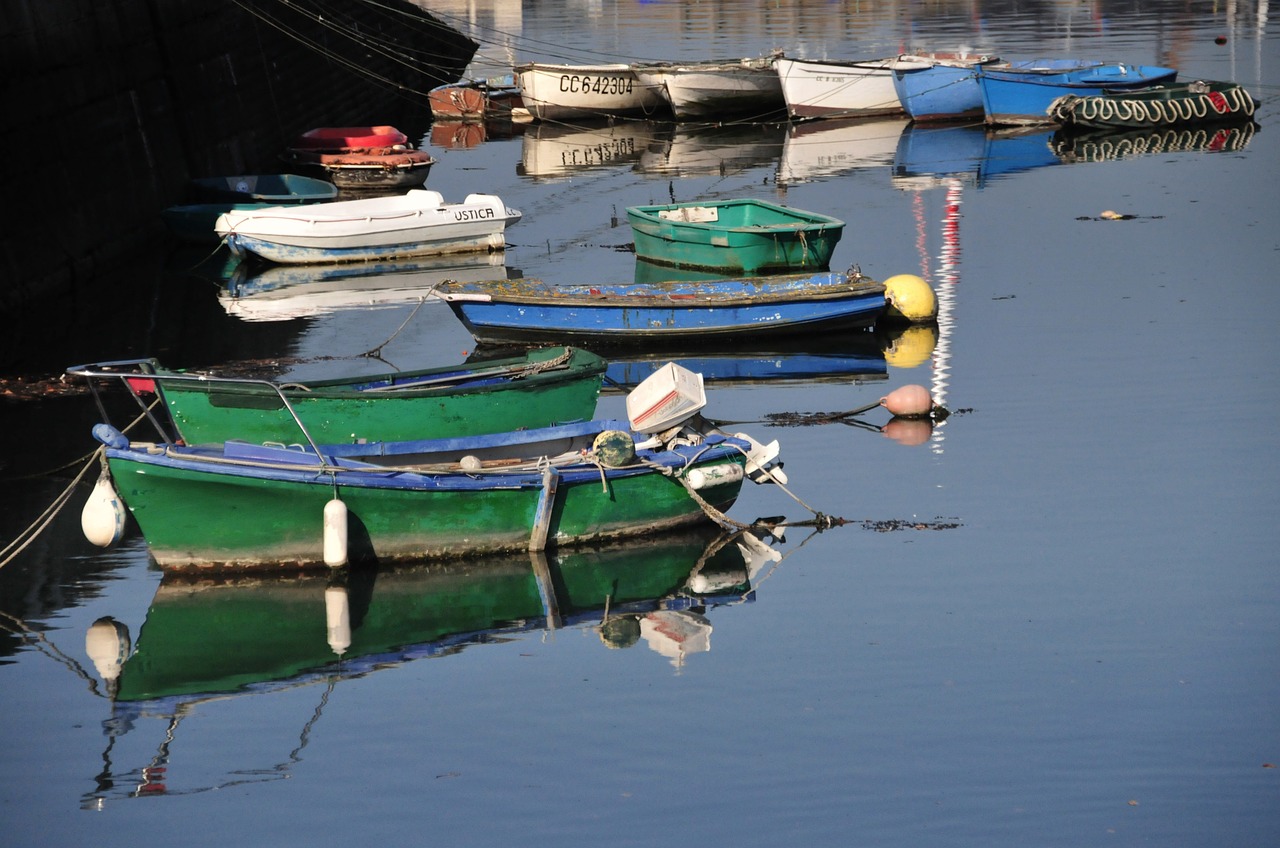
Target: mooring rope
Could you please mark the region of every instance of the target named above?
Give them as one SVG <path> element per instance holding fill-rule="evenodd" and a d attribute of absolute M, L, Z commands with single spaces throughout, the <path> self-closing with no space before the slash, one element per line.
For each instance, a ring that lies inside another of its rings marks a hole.
<path fill-rule="evenodd" d="M 9 564 L 39 536 L 50 524 L 70 499 L 73 492 L 93 465 L 95 459 L 99 460 L 104 473 L 107 469 L 104 446 L 100 446 L 87 456 L 84 466 L 63 491 L 55 497 L 51 505 L 11 542 L 0 551 L 0 569 Z M 126 433 L 146 418 L 149 412 L 159 401 L 158 397 L 147 409 L 125 427 L 122 432 Z"/>

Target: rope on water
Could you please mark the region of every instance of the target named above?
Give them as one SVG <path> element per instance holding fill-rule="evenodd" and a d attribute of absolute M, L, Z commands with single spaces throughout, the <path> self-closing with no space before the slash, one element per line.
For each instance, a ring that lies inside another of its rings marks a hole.
<path fill-rule="evenodd" d="M 436 283 L 429 288 L 428 292 L 418 299 L 418 303 L 410 314 L 391 336 L 375 347 L 359 355 L 359 356 L 369 358 L 380 358 L 383 348 L 392 342 L 416 315 L 433 291 L 440 283 Z"/>

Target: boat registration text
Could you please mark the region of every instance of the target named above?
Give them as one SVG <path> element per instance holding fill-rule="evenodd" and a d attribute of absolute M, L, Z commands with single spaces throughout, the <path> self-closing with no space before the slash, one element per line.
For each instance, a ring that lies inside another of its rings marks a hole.
<path fill-rule="evenodd" d="M 616 94 L 630 94 L 632 91 L 633 77 L 620 75 L 614 76 L 600 76 L 563 74 L 560 78 L 560 91 L 571 93 Z"/>

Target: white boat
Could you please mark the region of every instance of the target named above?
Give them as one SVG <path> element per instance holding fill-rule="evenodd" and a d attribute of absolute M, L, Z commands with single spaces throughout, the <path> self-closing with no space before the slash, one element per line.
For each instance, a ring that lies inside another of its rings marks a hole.
<path fill-rule="evenodd" d="M 781 114 L 785 109 L 781 86 L 773 61 L 782 54 L 736 60 L 687 63 L 645 63 L 632 65 L 641 86 L 663 92 L 677 120 L 718 120 L 725 117 L 739 116 L 760 119 Z"/>
<path fill-rule="evenodd" d="M 527 63 L 514 67 L 525 106 L 535 120 L 561 120 L 614 117 L 669 117 L 670 107 L 661 89 L 643 85 L 630 65 L 621 63 L 593 65 L 567 65 L 540 63 Z"/>
<path fill-rule="evenodd" d="M 272 262 L 288 264 L 360 261 L 505 249 L 505 227 L 519 219 L 521 213 L 507 208 L 498 196 L 472 193 L 460 204 L 446 204 L 440 192 L 417 188 L 401 195 L 382 196 L 304 207 L 272 207 L 224 213 L 214 227 L 236 256 L 255 255 Z"/>
<path fill-rule="evenodd" d="M 901 114 L 905 112 L 894 85 L 893 68 L 897 58 L 861 61 L 836 61 L 800 60 L 778 57 L 775 62 L 789 116 L 795 119 L 818 118 L 885 116 Z"/>

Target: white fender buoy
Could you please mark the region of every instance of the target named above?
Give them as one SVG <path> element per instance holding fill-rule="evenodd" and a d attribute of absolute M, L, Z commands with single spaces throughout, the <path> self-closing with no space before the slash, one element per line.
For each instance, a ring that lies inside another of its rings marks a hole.
<path fill-rule="evenodd" d="M 101 679 L 107 684 L 109 691 L 113 692 L 125 662 L 128 658 L 131 650 L 131 640 L 127 626 L 110 616 L 106 616 L 96 620 L 86 631 L 85 644 L 86 653 L 93 663 Z"/>
<path fill-rule="evenodd" d="M 711 466 L 694 468 L 687 472 L 686 476 L 689 486 L 696 491 L 720 484 L 740 482 L 746 476 L 742 465 L 734 464 L 721 464 Z"/>
<path fill-rule="evenodd" d="M 109 475 L 105 473 L 99 477 L 82 510 L 81 519 L 82 531 L 87 540 L 97 546 L 105 548 L 112 546 L 122 538 L 125 524 L 125 507 L 114 489 Z"/>
<path fill-rule="evenodd" d="M 348 554 L 348 515 L 345 503 L 336 497 L 326 503 L 324 510 L 323 554 L 325 565 L 332 567 L 339 567 L 347 564 Z"/>
<path fill-rule="evenodd" d="M 936 320 L 938 311 L 937 298 L 933 290 L 923 278 L 910 274 L 901 274 L 892 276 L 884 281 L 886 304 L 886 317 L 892 320 L 903 321 L 911 323 L 928 323 Z"/>
<path fill-rule="evenodd" d="M 348 592 L 345 586 L 330 586 L 325 589 L 325 599 L 327 634 L 327 641 L 334 653 L 341 657 L 351 646 L 351 635 Z"/>
<path fill-rule="evenodd" d="M 896 389 L 881 399 L 880 404 L 895 416 L 906 418 L 919 418 L 929 415 L 933 408 L 933 401 L 927 389 L 919 385 L 911 384 Z"/>

